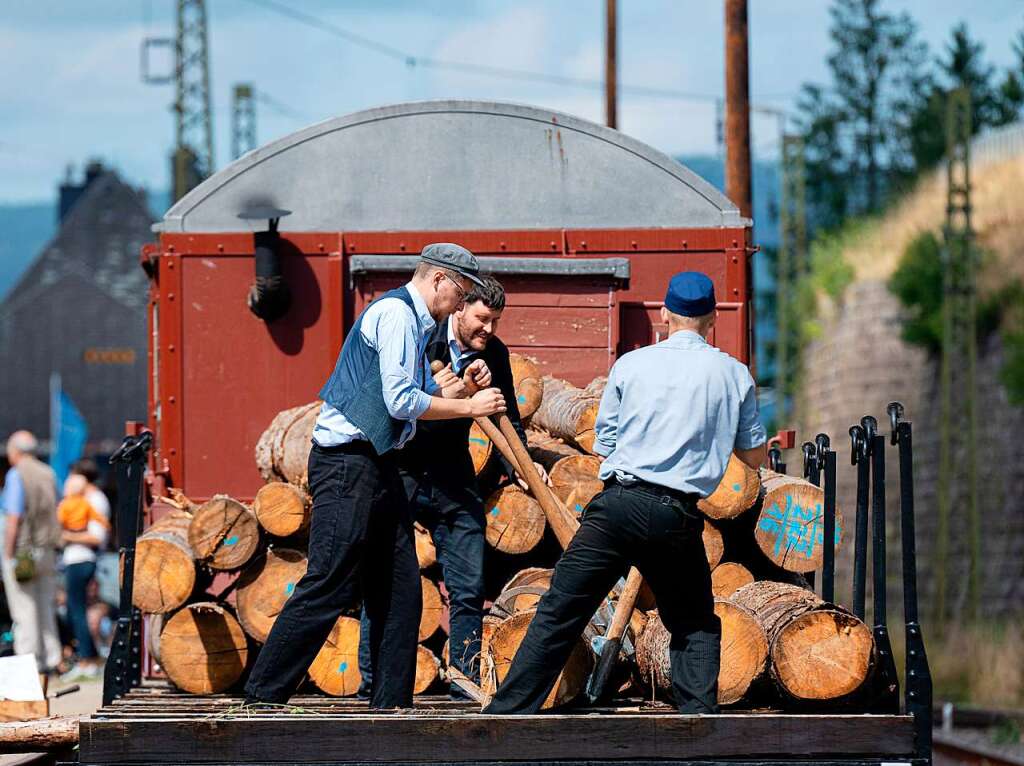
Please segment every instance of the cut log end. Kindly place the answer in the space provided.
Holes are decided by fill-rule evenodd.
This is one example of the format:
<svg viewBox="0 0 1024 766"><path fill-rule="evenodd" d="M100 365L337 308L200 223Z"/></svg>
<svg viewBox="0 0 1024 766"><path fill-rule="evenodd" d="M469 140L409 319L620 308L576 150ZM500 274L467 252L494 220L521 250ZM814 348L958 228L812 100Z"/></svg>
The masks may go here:
<svg viewBox="0 0 1024 766"><path fill-rule="evenodd" d="M160 614L171 612L186 602L194 590L196 581L196 569L193 552L188 542L188 529L193 516L183 511L176 511L154 523L137 541L134 571L133 604L144 612Z"/></svg>
<svg viewBox="0 0 1024 766"><path fill-rule="evenodd" d="M546 524L546 517L540 504L531 496L515 485L508 485L494 493L485 503L486 521L486 540L495 549L507 554L523 554L537 546L543 537Z"/></svg>
<svg viewBox="0 0 1024 766"><path fill-rule="evenodd" d="M310 666L308 671L311 681L322 691L333 696L350 696L355 695L362 681L358 663L358 651L360 635L360 621L350 617L343 616L338 618L327 639Z"/></svg>
<svg viewBox="0 0 1024 766"><path fill-rule="evenodd" d="M185 607L168 619L160 635L159 648L159 662L171 681L182 690L195 694L210 694L223 692L231 687L239 680L246 665L248 654L246 637L239 623L228 610L213 602L198 602Z"/></svg>
<svg viewBox="0 0 1024 766"><path fill-rule="evenodd" d="M437 561L436 548L431 535L427 529L417 522L414 525L414 542L419 568L423 570L433 566Z"/></svg>
<svg viewBox="0 0 1024 766"><path fill-rule="evenodd" d="M311 500L308 494L295 485L282 482L270 482L259 489L253 503L253 511L259 523L269 534L281 537L287 537L305 530L309 524L311 509Z"/></svg>
<svg viewBox="0 0 1024 766"><path fill-rule="evenodd" d="M423 642L432 636L440 628L443 606L440 591L434 583L425 577L421 577L422 603L422 610L418 633L418 641Z"/></svg>
<svg viewBox="0 0 1024 766"><path fill-rule="evenodd" d="M421 645L417 647L416 669L413 694L422 694L430 688L438 678L440 669L440 660L428 649Z"/></svg>
<svg viewBox="0 0 1024 766"><path fill-rule="evenodd" d="M239 621L246 633L260 643L265 642L275 621L295 587L306 571L308 563L305 555L300 551L289 549L273 549L250 564L241 575L236 592L236 602Z"/></svg>
<svg viewBox="0 0 1024 766"><path fill-rule="evenodd" d="M873 649L873 639L870 629L861 621L849 614L831 609L820 609L797 616L781 629L772 644L773 675L786 692L795 698L805 700L834 700L847 696L860 688L869 674Z"/></svg>
<svg viewBox="0 0 1024 766"><path fill-rule="evenodd" d="M762 552L777 565L791 572L805 573L821 568L824 549L824 499L822 489L802 479L764 471L764 497L755 529L755 539ZM837 507L834 545L838 548L842 538L842 515Z"/></svg>
<svg viewBox="0 0 1024 766"><path fill-rule="evenodd" d="M543 387L542 376L538 366L533 360L516 353L509 354L509 360L512 372L514 389L516 394L516 402L521 419L525 420L531 417L540 406L543 396Z"/></svg>
<svg viewBox="0 0 1024 766"><path fill-rule="evenodd" d="M189 528L189 542L197 559L206 563L213 569L228 570L240 568L252 557L260 543L259 524L254 514L241 503L225 495L216 495L200 507L195 513Z"/></svg>
<svg viewBox="0 0 1024 766"><path fill-rule="evenodd" d="M738 589L754 581L754 577L746 567L741 564L733 562L724 562L715 567L711 574L712 582L712 590L715 596L725 598L732 596Z"/></svg>
<svg viewBox="0 0 1024 766"><path fill-rule="evenodd" d="M709 496L698 501L698 508L710 518L717 519L733 518L748 510L756 503L761 487L760 477L758 471L750 467L734 455L730 455L725 473L715 491Z"/></svg>
<svg viewBox="0 0 1024 766"><path fill-rule="evenodd" d="M468 439L469 445L469 450L473 465L475 474L480 475L490 460L493 450L493 445L490 439L478 424L474 422L470 428Z"/></svg>

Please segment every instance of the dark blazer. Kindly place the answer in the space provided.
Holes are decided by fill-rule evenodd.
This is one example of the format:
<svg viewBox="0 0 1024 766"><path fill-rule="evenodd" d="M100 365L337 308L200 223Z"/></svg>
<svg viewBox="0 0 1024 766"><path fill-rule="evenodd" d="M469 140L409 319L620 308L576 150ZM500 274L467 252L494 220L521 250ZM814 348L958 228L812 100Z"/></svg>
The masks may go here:
<svg viewBox="0 0 1024 766"><path fill-rule="evenodd" d="M475 482L468 441L472 418L434 421L418 420L416 435L398 452L400 468L407 473L418 475L427 474L432 483L472 486ZM504 396L510 421L525 444L525 435L516 400L508 349L498 337L492 337L483 352L470 352L464 357L463 370L475 359L483 359L491 372L493 386L498 387ZM452 362L448 341L449 318L437 325L428 340L425 353L429 364L437 359L446 365ZM501 458L506 475L513 476L512 468Z"/></svg>

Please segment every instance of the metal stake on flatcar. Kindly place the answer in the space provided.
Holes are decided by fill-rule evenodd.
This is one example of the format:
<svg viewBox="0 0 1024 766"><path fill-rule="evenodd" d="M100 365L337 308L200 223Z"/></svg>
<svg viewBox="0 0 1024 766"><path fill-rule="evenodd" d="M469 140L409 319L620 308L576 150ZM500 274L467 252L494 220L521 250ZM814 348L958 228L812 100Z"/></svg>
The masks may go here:
<svg viewBox="0 0 1024 766"><path fill-rule="evenodd" d="M863 621L866 615L866 577L869 491L870 487L870 444L867 439L865 429L860 425L853 425L849 430L851 441L851 463L857 468L854 561L852 605L854 614Z"/></svg>
<svg viewBox="0 0 1024 766"><path fill-rule="evenodd" d="M875 712L897 714L899 710L899 684L887 626L886 546L885 504L886 500L885 455L885 437L876 433L877 423L874 418L863 418L869 422L864 430L873 435L871 446L872 501L871 506L873 542L872 558L873 570L873 631L879 663L877 677Z"/></svg>

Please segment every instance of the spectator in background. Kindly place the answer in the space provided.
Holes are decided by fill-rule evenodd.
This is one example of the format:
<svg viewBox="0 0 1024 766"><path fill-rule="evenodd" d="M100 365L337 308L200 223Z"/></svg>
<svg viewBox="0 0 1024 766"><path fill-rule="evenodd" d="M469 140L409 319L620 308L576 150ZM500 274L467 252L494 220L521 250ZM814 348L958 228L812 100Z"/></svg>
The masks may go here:
<svg viewBox="0 0 1024 766"><path fill-rule="evenodd" d="M74 668L62 677L62 681L88 680L99 676L101 663L87 618L87 592L95 574L97 553L106 543L109 530L109 504L104 494L94 484L98 474L94 461L84 460L75 464L65 483L64 498L58 507L57 515L62 527L61 538L63 545L62 563L64 570L68 620L74 637L77 662Z"/></svg>
<svg viewBox="0 0 1024 766"><path fill-rule="evenodd" d="M53 470L35 457L38 446L36 438L29 431L17 431L10 436L5 447L10 466L0 501L4 514L2 556L0 563L4 587L13 623L15 654L34 654L41 672L52 672L61 661L61 646L57 630L55 602L56 581L55 552L60 536L56 513L56 479Z"/></svg>

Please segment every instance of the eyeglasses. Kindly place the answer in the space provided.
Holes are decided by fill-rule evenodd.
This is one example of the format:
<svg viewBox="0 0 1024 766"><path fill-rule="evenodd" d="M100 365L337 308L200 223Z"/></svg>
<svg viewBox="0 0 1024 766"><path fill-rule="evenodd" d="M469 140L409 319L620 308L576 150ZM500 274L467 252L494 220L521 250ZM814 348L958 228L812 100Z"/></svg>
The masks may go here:
<svg viewBox="0 0 1024 766"><path fill-rule="evenodd" d="M461 302L464 302L467 296L467 291L455 280L446 273L442 271L442 275L447 279L455 286L459 293Z"/></svg>

